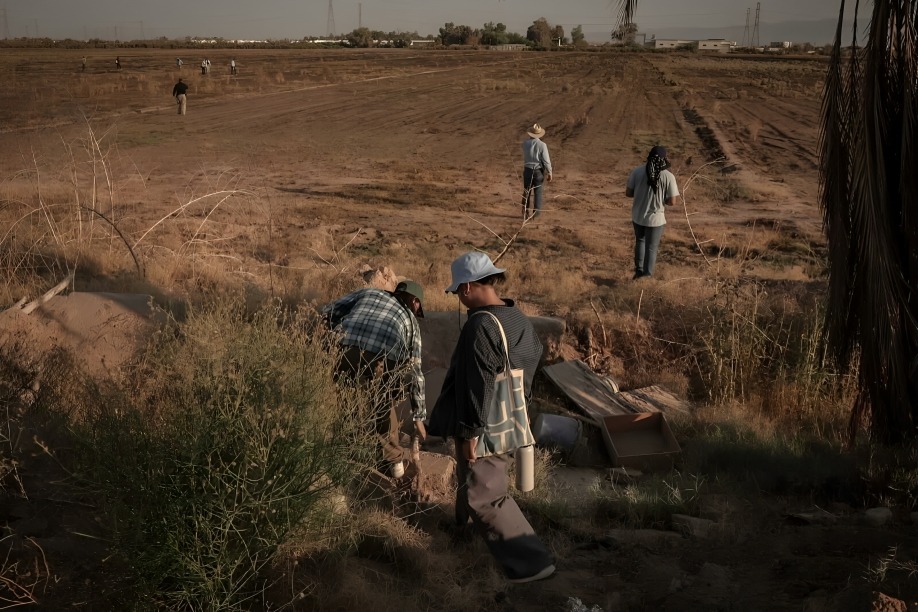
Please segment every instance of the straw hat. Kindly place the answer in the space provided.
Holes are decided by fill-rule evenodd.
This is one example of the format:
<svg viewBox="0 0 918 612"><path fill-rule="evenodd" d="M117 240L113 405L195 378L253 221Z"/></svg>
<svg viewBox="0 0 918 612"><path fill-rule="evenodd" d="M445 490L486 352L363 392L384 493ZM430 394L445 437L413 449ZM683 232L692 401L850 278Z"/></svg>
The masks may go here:
<svg viewBox="0 0 918 612"><path fill-rule="evenodd" d="M538 123L534 124L528 129L527 134L532 138L540 138L545 135L545 131Z"/></svg>

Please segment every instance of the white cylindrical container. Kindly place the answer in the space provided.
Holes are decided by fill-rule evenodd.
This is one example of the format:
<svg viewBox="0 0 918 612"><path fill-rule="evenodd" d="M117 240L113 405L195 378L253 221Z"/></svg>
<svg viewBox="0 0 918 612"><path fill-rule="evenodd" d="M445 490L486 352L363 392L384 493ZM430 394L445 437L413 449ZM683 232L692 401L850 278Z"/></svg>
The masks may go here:
<svg viewBox="0 0 918 612"><path fill-rule="evenodd" d="M391 471L392 477L396 478L400 478L404 476L404 466L402 461L398 461L391 464Z"/></svg>
<svg viewBox="0 0 918 612"><path fill-rule="evenodd" d="M515 453L516 485L517 489L523 492L528 492L534 490L534 448L532 445L523 447L517 449Z"/></svg>

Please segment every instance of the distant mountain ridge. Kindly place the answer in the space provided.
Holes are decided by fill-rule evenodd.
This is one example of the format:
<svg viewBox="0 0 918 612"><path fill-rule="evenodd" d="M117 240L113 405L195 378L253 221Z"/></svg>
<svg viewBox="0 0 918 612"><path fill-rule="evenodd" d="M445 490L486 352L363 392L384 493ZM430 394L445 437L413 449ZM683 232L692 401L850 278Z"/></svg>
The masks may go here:
<svg viewBox="0 0 918 612"><path fill-rule="evenodd" d="M817 46L833 43L837 24L836 18L811 21L790 21L770 23L760 23L758 41L760 45L767 45L772 42L787 41L795 44L810 43ZM647 40L654 36L657 38L694 40L707 39L724 39L734 41L742 45L745 25L735 25L722 27L682 27L678 28L642 29L638 36L638 42L642 41L645 35ZM609 41L611 37L610 32L585 32L586 39L591 42L598 43ZM845 22L843 32L849 40L851 35L851 22ZM754 25L750 24L750 35Z"/></svg>

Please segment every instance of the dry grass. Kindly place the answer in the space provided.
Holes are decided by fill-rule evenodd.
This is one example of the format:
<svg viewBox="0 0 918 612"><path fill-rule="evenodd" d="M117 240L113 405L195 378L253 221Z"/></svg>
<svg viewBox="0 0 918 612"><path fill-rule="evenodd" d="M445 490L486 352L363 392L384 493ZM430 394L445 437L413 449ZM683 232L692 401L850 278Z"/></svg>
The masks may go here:
<svg viewBox="0 0 918 612"><path fill-rule="evenodd" d="M777 482L776 471L811 468L800 480L816 485L841 472L828 451L807 455L815 439L839 452L852 392L851 381L821 367L818 346L819 296L824 278L818 254L797 229L763 219L729 226L716 219L734 212L728 205L760 197L711 167L684 190L695 238L690 235L678 209L663 240L659 278L630 282L631 235L627 229L595 230L616 203L603 195L592 198L559 181L551 194L576 194L545 204L584 220L555 224L551 217L522 229L500 263L511 270L505 294L519 298L526 313L562 316L571 330L564 339L571 352L628 388L660 383L697 404L692 416L672 419L680 439L693 441L684 471L648 485L586 500L582 505L606 511L597 525L661 526L673 510L695 512L698 492L713 482L740 490L747 465L756 482ZM1 302L8 303L42 291L75 268L78 288L152 292L194 301L204 294L243 293L250 311L272 297L307 311L361 285L360 268L390 265L399 276L417 279L427 290L426 311L457 309L456 299L442 292L449 283L449 262L464 250L483 249L495 257L520 228L513 204L495 186L492 201L468 196L455 168L430 168L421 151L389 164L372 190L329 181L328 192L296 193L305 181L296 176L269 181L237 170L198 172L155 216L144 209L150 170L137 167L117 148L117 133L102 133L89 121L85 138L68 149L69 167L49 169L42 160L24 158L23 171L3 179L1 215L15 231L0 235ZM339 610L392 604L408 609L484 609L505 586L480 542L453 544L426 515L395 516L349 495L347 513L330 503L324 540L294 539L284 548L272 601ZM262 64L241 63L238 81L218 72L195 80L195 95L218 96L235 86L250 92L292 87L303 81L348 82L363 78L367 68L334 69L266 59ZM572 535L594 527L562 488L550 483L551 456L542 453L539 460L540 488L518 499L562 559L571 558ZM151 100L167 93L178 73L147 61L144 73L75 75L68 94L81 98L130 89ZM470 79L459 84L473 93L527 93L537 78L553 79L551 62L534 62L503 79ZM415 204L446 210L435 227L408 213L397 192L400 183L433 184L432 197ZM661 135L636 125L623 147L642 157ZM591 113L574 108L556 120L559 129L594 128ZM887 476L891 485L875 497L894 501L893 487L911 487L907 471ZM810 81L808 72L782 85L785 95ZM66 95L53 88L40 93L52 106ZM749 96L758 96L764 76L750 76ZM691 135L674 136L673 148L687 147ZM665 78L680 79L681 59ZM364 207L389 216L384 222L363 211ZM275 183L291 187L290 193L264 188ZM493 170L500 181L513 170ZM183 74L196 71L189 58ZM371 171L357 165L355 177ZM227 60L214 54L215 67Z"/></svg>

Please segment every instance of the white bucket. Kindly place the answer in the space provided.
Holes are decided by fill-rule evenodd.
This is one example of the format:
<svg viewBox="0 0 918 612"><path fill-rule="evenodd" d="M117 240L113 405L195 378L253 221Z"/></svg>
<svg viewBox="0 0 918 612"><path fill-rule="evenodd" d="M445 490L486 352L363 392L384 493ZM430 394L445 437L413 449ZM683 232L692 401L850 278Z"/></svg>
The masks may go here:
<svg viewBox="0 0 918 612"><path fill-rule="evenodd" d="M572 450L582 435L582 423L577 419L560 415L542 413L537 416L534 423L533 435L540 446L556 446L568 450Z"/></svg>

